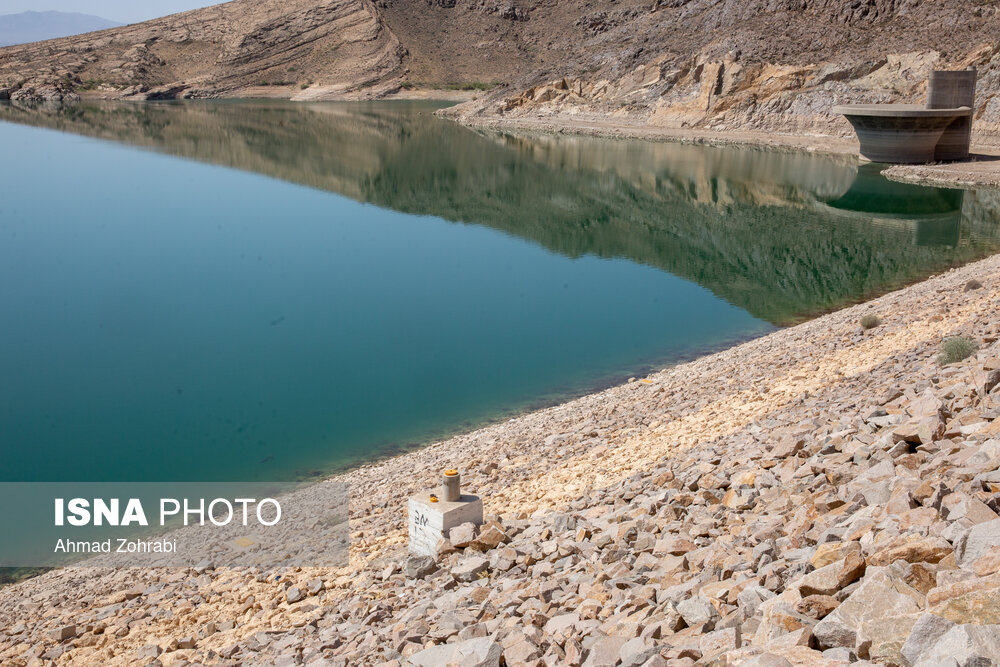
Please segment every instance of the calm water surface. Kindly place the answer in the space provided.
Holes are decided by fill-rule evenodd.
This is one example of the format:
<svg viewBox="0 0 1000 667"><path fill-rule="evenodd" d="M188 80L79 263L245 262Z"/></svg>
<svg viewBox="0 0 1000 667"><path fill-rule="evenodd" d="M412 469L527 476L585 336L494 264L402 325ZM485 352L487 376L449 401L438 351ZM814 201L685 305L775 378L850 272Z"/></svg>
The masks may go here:
<svg viewBox="0 0 1000 667"><path fill-rule="evenodd" d="M200 102L34 109L0 106L0 343L0 474L5 481L236 480L300 478L372 458L765 332L991 253L1000 243L997 203L988 193L893 184L850 160L752 150L471 131L433 116L433 105L408 103L302 105L268 102Z"/></svg>

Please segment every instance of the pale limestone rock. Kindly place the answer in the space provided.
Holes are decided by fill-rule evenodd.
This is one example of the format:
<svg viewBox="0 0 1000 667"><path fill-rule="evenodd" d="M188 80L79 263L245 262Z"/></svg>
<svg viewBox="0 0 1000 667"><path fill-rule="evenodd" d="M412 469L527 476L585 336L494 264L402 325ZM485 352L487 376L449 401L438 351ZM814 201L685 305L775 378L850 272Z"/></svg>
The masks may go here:
<svg viewBox="0 0 1000 667"><path fill-rule="evenodd" d="M474 549L483 552L493 549L509 540L508 536L504 532L494 525L489 525L480 531L478 535L469 545Z"/></svg>
<svg viewBox="0 0 1000 667"><path fill-rule="evenodd" d="M906 663L911 665L916 663L921 654L936 643L940 637L950 630L955 624L939 616L924 612L916 621L900 652Z"/></svg>
<svg viewBox="0 0 1000 667"><path fill-rule="evenodd" d="M67 640L73 638L77 635L77 629L75 625L64 625L49 632L48 637L52 640L58 642Z"/></svg>
<svg viewBox="0 0 1000 667"><path fill-rule="evenodd" d="M812 629L820 648L844 647L854 649L863 639L862 635L871 627L888 618L912 615L915 619L925 601L921 594L890 574L889 568L870 568L860 586L832 612ZM899 642L901 647L906 635Z"/></svg>
<svg viewBox="0 0 1000 667"><path fill-rule="evenodd" d="M755 585L749 585L737 594L737 600L738 604L748 618L754 614L764 601L776 597L773 592L763 587Z"/></svg>
<svg viewBox="0 0 1000 667"><path fill-rule="evenodd" d="M795 605L794 610L813 619L821 620L831 612L839 605L839 601L834 597L827 595L810 595L798 601Z"/></svg>
<svg viewBox="0 0 1000 667"><path fill-rule="evenodd" d="M981 665L991 665L1000 659L1000 625L959 625L950 629L938 638L931 647L921 652L912 667L936 667L953 664L970 667Z"/></svg>
<svg viewBox="0 0 1000 667"><path fill-rule="evenodd" d="M518 556L516 550L510 547L503 547L496 550L491 554L490 563L491 569L498 571L506 571L511 569L517 561Z"/></svg>
<svg viewBox="0 0 1000 667"><path fill-rule="evenodd" d="M914 626L920 615L919 612L901 615L892 615L869 621L861 625L858 631L856 648L858 652L876 662L884 662L889 664L898 663L901 658L901 651Z"/></svg>
<svg viewBox="0 0 1000 667"><path fill-rule="evenodd" d="M139 660L146 661L154 660L162 653L162 649L157 644L147 644L141 648L136 652L136 656Z"/></svg>
<svg viewBox="0 0 1000 667"><path fill-rule="evenodd" d="M404 573L407 578L413 579L422 578L432 573L437 569L437 565L433 557L427 556L411 556L407 558L404 568Z"/></svg>
<svg viewBox="0 0 1000 667"><path fill-rule="evenodd" d="M459 581L469 582L477 579L487 571L489 567L489 560L478 556L471 556L463 559L451 570L452 575Z"/></svg>
<svg viewBox="0 0 1000 667"><path fill-rule="evenodd" d="M515 640L510 646L505 646L503 652L503 656L507 663L512 665L529 664L542 656L538 646L524 638L520 638Z"/></svg>
<svg viewBox="0 0 1000 667"><path fill-rule="evenodd" d="M740 630L739 626L712 631L702 636L699 642L699 647L704 657L714 656L729 651L740 648L742 643Z"/></svg>
<svg viewBox="0 0 1000 667"><path fill-rule="evenodd" d="M898 560L902 560L912 563L937 563L953 553L952 545L942 538L938 537L927 537L894 543L872 554L867 560L869 566L886 566Z"/></svg>
<svg viewBox="0 0 1000 667"><path fill-rule="evenodd" d="M659 649L656 643L647 638L641 637L634 637L623 644L620 651L620 667L639 667L647 663L649 659L659 654Z"/></svg>
<svg viewBox="0 0 1000 667"><path fill-rule="evenodd" d="M740 667L796 667L789 660L773 653L762 653L757 655L749 657L739 662Z"/></svg>
<svg viewBox="0 0 1000 667"><path fill-rule="evenodd" d="M701 598L695 597L690 597L676 604L676 609L688 626L695 626L710 622L718 617L718 613L711 603Z"/></svg>
<svg viewBox="0 0 1000 667"><path fill-rule="evenodd" d="M981 557L995 549L1000 548L1000 519L980 523L970 528L956 543L956 557L959 565L971 564Z"/></svg>
<svg viewBox="0 0 1000 667"><path fill-rule="evenodd" d="M448 534L448 539L455 548L459 549L463 549L471 544L475 538L477 529L476 525L470 522L465 522L451 529Z"/></svg>
<svg viewBox="0 0 1000 667"><path fill-rule="evenodd" d="M955 623L1000 624L1000 577L995 574L988 577L967 579L948 586L937 587L928 592L928 611L941 616Z"/></svg>
<svg viewBox="0 0 1000 667"><path fill-rule="evenodd" d="M829 542L819 545L810 560L811 564L818 569L845 558L850 553L861 554L861 547L859 543L855 541L849 542Z"/></svg>
<svg viewBox="0 0 1000 667"><path fill-rule="evenodd" d="M612 667L619 664L622 648L628 641L626 637L609 636L598 640L591 648L582 667Z"/></svg>
<svg viewBox="0 0 1000 667"><path fill-rule="evenodd" d="M417 667L438 667L454 663L470 667L499 667L503 651L501 646L488 637L483 637L450 644L443 644L429 648L409 656L409 663Z"/></svg>

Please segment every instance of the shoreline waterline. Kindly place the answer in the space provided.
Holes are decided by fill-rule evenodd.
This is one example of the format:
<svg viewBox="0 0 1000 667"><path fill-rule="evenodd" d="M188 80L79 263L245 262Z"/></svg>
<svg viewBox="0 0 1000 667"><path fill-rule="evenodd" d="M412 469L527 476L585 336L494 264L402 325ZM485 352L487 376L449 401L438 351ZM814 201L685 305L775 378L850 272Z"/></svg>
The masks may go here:
<svg viewBox="0 0 1000 667"><path fill-rule="evenodd" d="M566 408L582 400L594 399L614 390L626 387L640 378L661 375L679 367L727 352L739 347L847 310L864 307L886 296L926 283L944 274L938 274L901 286L894 286L863 301L851 302L834 309L803 316L797 323L775 328L760 335L746 334L702 348L684 351L668 364L648 363L628 371L620 372L591 384L589 388L584 388L550 399L536 400L520 409L514 408L509 411L468 426L457 427L442 435L390 447L384 454L381 449L371 458L359 458L317 467L315 471L288 481L315 484L344 481L344 478L363 471L374 470L430 449L447 448L449 443L541 414ZM12 581L0 584L0 588L11 586L59 568L40 568ZM992 259L1000 259L999 253L969 263L946 269L945 274ZM16 568L23 571L31 568Z"/></svg>
<svg viewBox="0 0 1000 667"><path fill-rule="evenodd" d="M747 130L717 130L661 127L632 123L611 122L589 119L527 117L513 118L490 116L461 117L445 106L436 114L470 128L523 134L576 135L625 140L629 139L720 147L733 146L787 152L804 152L851 159L861 164L869 162L859 156L857 139L851 136L781 133ZM902 183L943 187L1000 188L1000 145L975 142L972 147L972 154L968 160L920 165L886 165L883 174L888 179Z"/></svg>
<svg viewBox="0 0 1000 667"><path fill-rule="evenodd" d="M894 185L848 158L579 138L524 138L507 133L473 132L427 112L436 105L247 103L226 101L79 106L71 117L6 108L3 129L15 142L39 142L83 165L105 160L115 168L74 196L30 211L4 210L8 286L21 281L30 288L5 292L3 302L36 317L12 318L6 336L9 362L28 381L5 392L10 440L34 446L13 448L6 474L27 479L135 479L154 474L179 480L227 473L235 479L314 479L620 383L630 376L737 343L734 334L766 332L984 256L1000 245L996 200L990 193ZM129 221L142 202L102 195L111 183L165 189L191 178L190 216L154 210L141 226ZM79 253L63 240L86 231L94 241L92 253ZM103 205L101 220L73 219L83 202ZM62 173L68 160L41 159L33 173ZM68 361L57 365L35 342L50 338ZM56 403L65 420L32 418ZM105 452L115 466L99 466L87 452Z"/></svg>
<svg viewBox="0 0 1000 667"><path fill-rule="evenodd" d="M317 469L321 474L308 474L288 481L295 482L312 482L319 483L332 480L339 476L360 468L374 465L484 429L518 419L531 414L549 409L626 384L631 380L663 371L675 366L691 362L700 358L721 352L770 334L786 327L774 327L770 330L759 334L750 333L712 344L706 347L685 351L665 363L650 362L597 379L579 388L553 391L551 395L532 400L521 407L511 407L493 416L451 428L442 428L440 432L424 439L418 439L403 443L388 443L369 458L358 458L325 465L319 464Z"/></svg>
<svg viewBox="0 0 1000 667"><path fill-rule="evenodd" d="M407 486L414 490L434 484L440 471L447 467L462 466L461 458L482 461L506 449L495 444L499 437L517 442L517 434L529 431L535 434L560 435L565 432L549 426L555 421L562 422L568 416L570 421L584 424L582 431L588 431L587 414L607 407L613 410L635 408L627 394L651 386L670 385L675 391L704 375L718 376L719 367L731 363L735 373L739 367L734 361L760 355L764 361L788 366L779 348L793 342L799 347L812 348L813 344L803 339L830 337L827 329L848 327L863 341L879 342L878 353L891 353L892 346L876 339L889 326L893 326L894 333L907 338L905 322L936 311L932 296L947 283L948 287L960 289L969 280L1000 272L1000 252L875 297L867 301L850 305L790 327L780 329L737 345L653 372L644 379L653 383L631 382L618 385L500 423L487 426L417 450L365 465L330 478L351 484L352 494L367 488L371 490L392 480L403 481L409 475L415 476ZM634 443L639 432L646 429L639 424L662 421L638 414L629 416L635 422L619 424L618 432ZM862 332L859 319L868 312L877 312L884 321L875 332ZM920 301L924 311L886 313L884 309L897 303ZM756 388L744 387L738 390L767 397L768 386L777 383L760 376ZM935 329L962 330L958 327L940 325L933 317L920 328L922 337ZM544 459L544 455L532 455L530 443L522 441L512 447L521 457ZM503 500L495 497L489 510L500 511L506 499L517 494L516 488L503 493ZM806 397L823 382L808 382L796 379ZM467 452L473 442L492 442L491 451ZM605 442L594 442L582 450L608 447L605 437ZM837 350L837 358L849 359L849 349ZM397 529L402 528L403 517L398 516L392 521ZM844 377L844 371L826 368L835 377ZM471 475L470 491L475 488L477 477ZM931 334L938 342L949 334ZM537 477L547 476L546 471L538 470ZM352 521L361 520L352 510ZM975 311L971 306L961 317ZM405 516L405 508L399 507L399 513ZM785 372L780 378L795 374ZM775 368L776 373L787 369Z"/></svg>
<svg viewBox="0 0 1000 667"><path fill-rule="evenodd" d="M994 255L868 301L650 375L645 380L624 384L339 475L334 479L351 484L351 566L336 570L307 570L282 574L292 582L320 577L325 581L324 604L335 606L353 597L375 594L381 572L406 558L405 499L409 494L435 485L444 466L462 469L464 488L483 497L487 515L522 524L572 505L576 499L653 468L687 451L688 457L746 435L767 439L773 422L790 423L849 401L859 386L880 385L903 372L904 388L920 382L924 360L933 358L944 337L964 332L997 332L989 305L1000 295L1000 255ZM0 589L0 623L27 619L38 634L57 626L62 611L56 599L89 599L88 609L98 610L116 601L129 588L157 587L154 604L169 604L187 594L186 583L198 574L212 597L185 616L186 627L237 616L241 621L231 630L199 639L198 651L223 650L236 640L276 629L301 627L326 607L288 605L273 578L233 569L193 573L164 570L96 572L66 567ZM71 650L65 664L83 664L99 655L108 664L128 664L128 657L150 643L165 642L178 631L169 617L154 617L142 629ZM269 613L244 617L238 609L250 595L269 607ZM861 315L878 314L883 324L868 332L858 325ZM124 606L101 621L111 628L132 611ZM953 295L947 319L939 316L942 290ZM0 660L16 655L16 642L0 649ZM964 291L968 281L976 279L985 287ZM23 607L32 600L49 601L43 606Z"/></svg>
<svg viewBox="0 0 1000 667"><path fill-rule="evenodd" d="M388 453L375 455L372 459L358 459L330 466L322 475L299 478L291 481L313 481L318 482L333 481L358 469L375 466L461 437L537 413L560 407L581 399L599 395L609 390L626 385L639 378L666 372L674 368L711 356L725 352L734 348L848 309L863 307L883 297L929 281L947 273L993 258L1000 258L999 252L970 262L947 267L940 273L929 275L920 280L903 284L887 285L885 290L869 295L865 299L846 302L835 308L802 314L795 322L784 326L775 326L772 330L759 334L748 334L702 348L686 351L668 363L660 364L653 362L611 375L578 390L533 401L522 408L513 408L470 425L447 429L440 435L421 440L391 445Z"/></svg>

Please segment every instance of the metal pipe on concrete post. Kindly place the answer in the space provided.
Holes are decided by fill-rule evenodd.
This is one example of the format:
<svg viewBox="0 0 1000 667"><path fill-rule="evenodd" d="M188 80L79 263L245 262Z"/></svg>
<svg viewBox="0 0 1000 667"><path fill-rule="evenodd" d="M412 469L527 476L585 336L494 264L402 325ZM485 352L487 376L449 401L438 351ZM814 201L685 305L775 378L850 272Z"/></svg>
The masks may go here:
<svg viewBox="0 0 1000 667"><path fill-rule="evenodd" d="M461 496L460 483L460 475L457 470L451 469L445 471L442 483L442 499L446 502L457 502Z"/></svg>

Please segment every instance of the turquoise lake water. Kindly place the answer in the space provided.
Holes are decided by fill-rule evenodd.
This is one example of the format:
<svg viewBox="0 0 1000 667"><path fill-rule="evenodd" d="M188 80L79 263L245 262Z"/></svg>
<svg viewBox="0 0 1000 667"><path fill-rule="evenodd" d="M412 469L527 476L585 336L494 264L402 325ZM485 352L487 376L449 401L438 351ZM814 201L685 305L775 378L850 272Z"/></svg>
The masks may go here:
<svg viewBox="0 0 1000 667"><path fill-rule="evenodd" d="M433 116L433 105L400 103L299 105L273 102L201 102L35 109L0 106L0 193L0 456L3 481L277 480L309 477L398 451L740 341L991 253L1000 243L997 203L989 193L900 185L848 160L792 153L472 131Z"/></svg>

